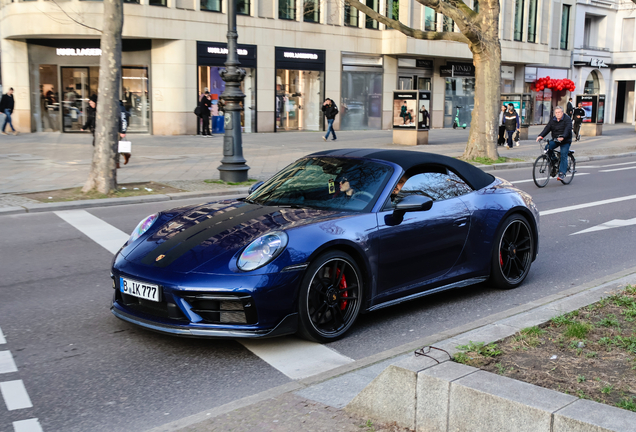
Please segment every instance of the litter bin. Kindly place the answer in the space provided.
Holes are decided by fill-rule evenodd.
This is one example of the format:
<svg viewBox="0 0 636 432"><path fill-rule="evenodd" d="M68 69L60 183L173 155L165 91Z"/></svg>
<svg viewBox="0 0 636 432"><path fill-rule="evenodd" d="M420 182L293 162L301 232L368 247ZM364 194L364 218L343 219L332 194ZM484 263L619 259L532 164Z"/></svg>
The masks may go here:
<svg viewBox="0 0 636 432"><path fill-rule="evenodd" d="M212 133L221 134L225 133L224 132L224 116L213 116L212 119Z"/></svg>

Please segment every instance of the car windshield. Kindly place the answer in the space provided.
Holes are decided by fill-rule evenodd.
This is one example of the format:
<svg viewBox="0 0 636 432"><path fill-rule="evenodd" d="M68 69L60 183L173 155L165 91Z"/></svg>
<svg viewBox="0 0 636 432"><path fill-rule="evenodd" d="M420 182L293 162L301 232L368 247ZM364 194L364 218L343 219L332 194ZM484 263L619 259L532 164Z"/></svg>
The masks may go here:
<svg viewBox="0 0 636 432"><path fill-rule="evenodd" d="M289 206L308 207L321 209L359 211L366 209L369 205L375 201L383 186L392 173L392 168L384 164L354 159L327 157L315 157L302 159L284 169L246 198L250 201L261 205L278 206Z"/></svg>

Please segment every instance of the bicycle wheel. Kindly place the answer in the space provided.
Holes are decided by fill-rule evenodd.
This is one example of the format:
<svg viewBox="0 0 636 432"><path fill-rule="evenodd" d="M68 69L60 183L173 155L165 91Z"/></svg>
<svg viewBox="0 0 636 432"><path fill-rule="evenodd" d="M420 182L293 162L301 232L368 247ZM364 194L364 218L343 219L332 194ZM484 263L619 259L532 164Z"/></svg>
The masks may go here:
<svg viewBox="0 0 636 432"><path fill-rule="evenodd" d="M568 165L566 179L562 179L561 182L565 185L569 184L572 182L575 172L576 172L575 167L576 162L574 157L572 154L568 154Z"/></svg>
<svg viewBox="0 0 636 432"><path fill-rule="evenodd" d="M551 166L549 158L545 154L538 157L535 161L533 167L533 178L534 182L537 187L542 188L548 184L550 177Z"/></svg>

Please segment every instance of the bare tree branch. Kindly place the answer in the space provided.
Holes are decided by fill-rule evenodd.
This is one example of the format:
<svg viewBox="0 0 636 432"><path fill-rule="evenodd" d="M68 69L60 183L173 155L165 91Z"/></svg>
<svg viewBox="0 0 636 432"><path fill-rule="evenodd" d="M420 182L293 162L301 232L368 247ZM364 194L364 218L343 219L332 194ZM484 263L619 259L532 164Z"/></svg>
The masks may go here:
<svg viewBox="0 0 636 432"><path fill-rule="evenodd" d="M417 39L430 40L449 40L469 44L470 40L461 33L447 32L420 31L407 26L396 20L391 19L379 13L357 0L345 0L346 3L364 13L369 17L394 29L397 30L406 35Z"/></svg>
<svg viewBox="0 0 636 432"><path fill-rule="evenodd" d="M100 33L103 31L90 26L89 26L79 21L72 17L58 4L56 0L52 0L55 5L70 19L77 24L96 31Z"/></svg>
<svg viewBox="0 0 636 432"><path fill-rule="evenodd" d="M441 13L458 22L465 20L471 20L478 16L477 14L461 0L416 0L421 4L435 10L440 13Z"/></svg>

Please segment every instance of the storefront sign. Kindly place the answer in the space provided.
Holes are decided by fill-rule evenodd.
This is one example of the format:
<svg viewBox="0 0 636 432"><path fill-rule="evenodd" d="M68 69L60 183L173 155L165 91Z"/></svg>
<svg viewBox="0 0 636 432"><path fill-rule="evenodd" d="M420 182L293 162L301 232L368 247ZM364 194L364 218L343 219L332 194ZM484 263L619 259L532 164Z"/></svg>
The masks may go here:
<svg viewBox="0 0 636 432"><path fill-rule="evenodd" d="M596 67L600 68L604 67L608 67L608 66L603 59L593 58L591 58L590 62L590 66L592 67Z"/></svg>
<svg viewBox="0 0 636 432"><path fill-rule="evenodd" d="M432 70L433 68L433 61L431 60L416 59L416 67L419 68L428 69Z"/></svg>
<svg viewBox="0 0 636 432"><path fill-rule="evenodd" d="M309 70L320 71L324 71L325 67L325 50L312 50L293 48L275 47L275 55L276 69Z"/></svg>
<svg viewBox="0 0 636 432"><path fill-rule="evenodd" d="M210 54L228 55L229 51L227 48L215 47L208 46L206 51ZM237 50L237 54L240 56L244 56L248 55L248 50L239 48Z"/></svg>
<svg viewBox="0 0 636 432"><path fill-rule="evenodd" d="M57 48L55 53L59 56L101 56L102 50L99 48Z"/></svg>
<svg viewBox="0 0 636 432"><path fill-rule="evenodd" d="M467 63L453 63L447 62L446 66L440 66L440 77L475 77L475 68L473 64Z"/></svg>
<svg viewBox="0 0 636 432"><path fill-rule="evenodd" d="M513 66L501 66L501 79L512 80L516 79L515 78L515 67Z"/></svg>
<svg viewBox="0 0 636 432"><path fill-rule="evenodd" d="M227 59L228 49L226 43L206 42L197 42L197 61L200 66L213 66L222 67ZM256 68L256 46L252 45L239 44L237 47L237 52L240 64L241 67Z"/></svg>
<svg viewBox="0 0 636 432"><path fill-rule="evenodd" d="M318 55L314 53L304 53L285 51L283 54L285 58L292 59L297 59L314 60L318 60Z"/></svg>

